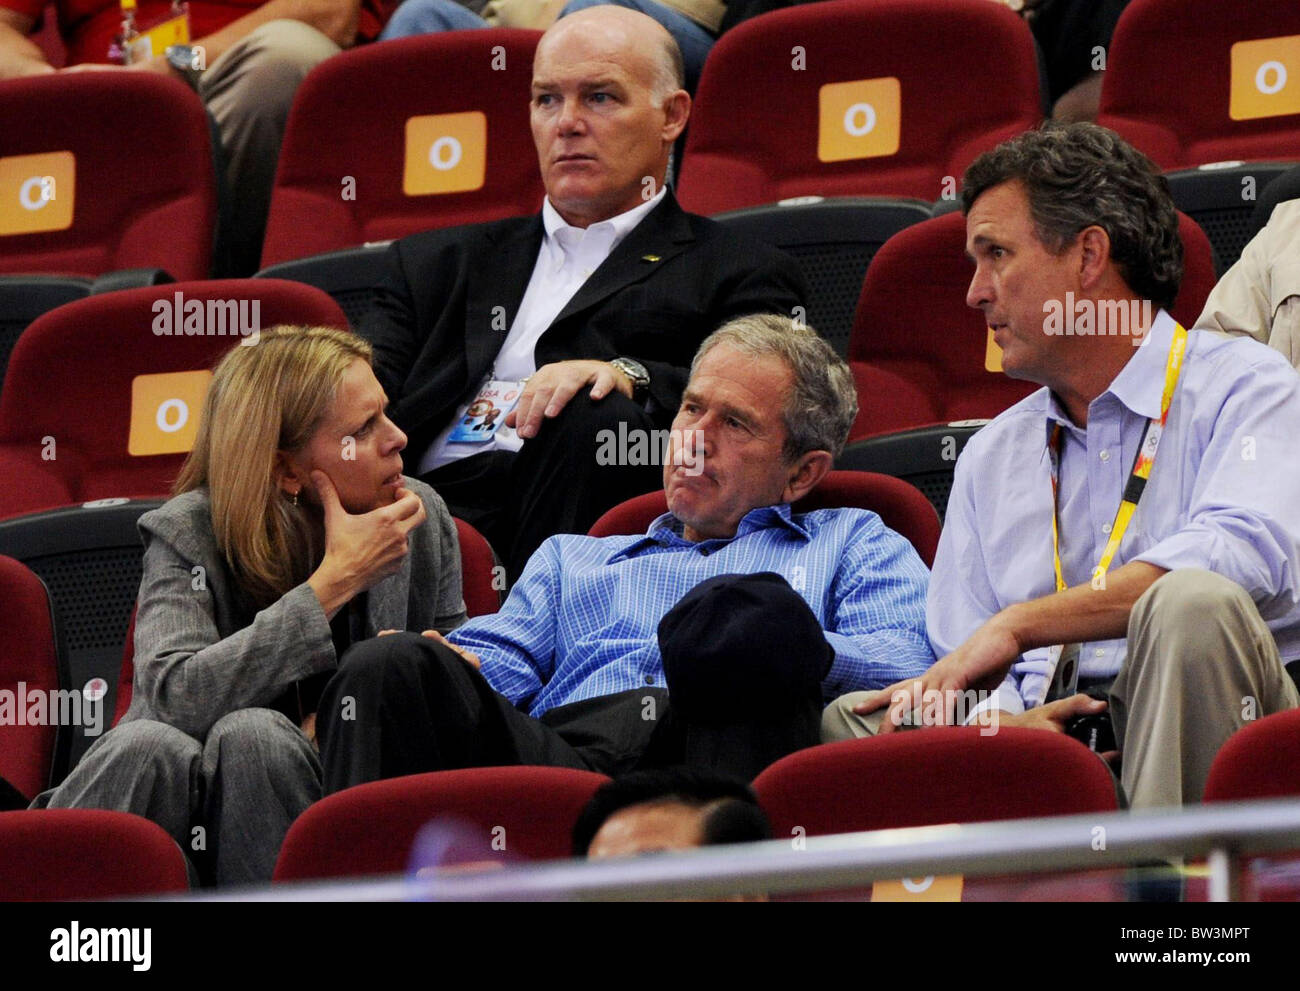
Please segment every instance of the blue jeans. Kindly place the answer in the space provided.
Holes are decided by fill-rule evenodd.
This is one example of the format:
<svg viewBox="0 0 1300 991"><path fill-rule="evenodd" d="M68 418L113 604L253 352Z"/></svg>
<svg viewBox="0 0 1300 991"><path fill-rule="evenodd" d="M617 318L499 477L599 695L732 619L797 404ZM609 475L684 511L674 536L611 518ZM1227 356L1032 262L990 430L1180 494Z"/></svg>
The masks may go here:
<svg viewBox="0 0 1300 991"><path fill-rule="evenodd" d="M706 58L715 39L713 35L688 17L654 0L572 0L561 10L561 17L575 11L609 2L644 13L660 23L676 41L682 53L685 69L687 90L693 94ZM483 19L454 0L403 0L379 36L383 40L438 31L473 29L487 27Z"/></svg>
<svg viewBox="0 0 1300 991"><path fill-rule="evenodd" d="M382 30L378 40L386 40L440 31L472 29L488 27L482 18L454 0L404 0Z"/></svg>

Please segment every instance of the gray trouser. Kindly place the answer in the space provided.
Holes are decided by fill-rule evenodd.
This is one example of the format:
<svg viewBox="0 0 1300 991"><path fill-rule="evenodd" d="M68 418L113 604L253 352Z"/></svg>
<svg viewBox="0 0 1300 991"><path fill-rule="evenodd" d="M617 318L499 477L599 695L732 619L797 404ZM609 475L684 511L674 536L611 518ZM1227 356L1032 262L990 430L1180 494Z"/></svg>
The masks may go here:
<svg viewBox="0 0 1300 991"><path fill-rule="evenodd" d="M1126 660L1111 689L1109 706L1118 744L1123 753L1121 781L1133 809L1200 802L1212 760L1228 737L1247 721L1300 705L1300 696L1280 660L1275 641L1248 594L1234 582L1206 570L1175 570L1156 581L1136 602L1129 616ZM822 714L823 742L874 735L882 713L864 717L854 714L851 707L873 693L855 692L836 699Z"/></svg>
<svg viewBox="0 0 1300 991"><path fill-rule="evenodd" d="M313 67L341 50L337 44L315 28L300 21L284 19L264 23L229 48L199 77L198 93L215 120L227 160L226 179L230 195L230 229L228 233L235 264L242 268L257 268L286 120L298 86Z"/></svg>
<svg viewBox="0 0 1300 991"><path fill-rule="evenodd" d="M148 719L121 723L95 743L60 786L37 796L31 808L102 808L133 813L152 820L173 836L184 851L212 863L218 885L268 883L285 833L298 815L321 796L321 767L312 745L293 723L278 711L257 708L238 710L217 720L203 744L170 725Z"/></svg>

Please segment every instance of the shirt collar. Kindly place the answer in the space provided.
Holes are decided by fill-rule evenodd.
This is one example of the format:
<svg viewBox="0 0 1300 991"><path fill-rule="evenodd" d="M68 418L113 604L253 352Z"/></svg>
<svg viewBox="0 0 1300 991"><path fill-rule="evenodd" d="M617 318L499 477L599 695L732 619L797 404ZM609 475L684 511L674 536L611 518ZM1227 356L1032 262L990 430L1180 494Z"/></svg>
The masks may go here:
<svg viewBox="0 0 1300 991"><path fill-rule="evenodd" d="M1158 419L1161 414L1161 404L1165 383L1165 374L1175 323L1171 315L1162 309L1157 314L1146 334L1134 348L1134 355L1119 372L1104 395L1108 393L1129 409L1143 418Z"/></svg>
<svg viewBox="0 0 1300 991"><path fill-rule="evenodd" d="M591 225L585 229L587 234L599 233L611 238L609 249L610 253L666 196L666 186L662 185L654 197L619 215ZM574 227L566 222L554 207L548 196L544 199L542 211L544 229L547 240L553 240L558 231L566 229L575 232L575 239L583 234L583 229Z"/></svg>
<svg viewBox="0 0 1300 991"><path fill-rule="evenodd" d="M702 541L689 541L683 536L685 524L668 511L651 522L645 534L610 557L607 563L612 564L620 560L632 557L653 546L720 547L755 531L776 527L785 528L806 542L812 540L812 534L801 522L794 519L790 503L756 508L747 513L738 524L736 536L729 538L718 538Z"/></svg>
<svg viewBox="0 0 1300 991"><path fill-rule="evenodd" d="M1094 404L1109 396L1143 419L1159 419L1161 412L1161 404L1165 382L1165 372L1175 321L1167 311L1160 309L1147 332L1134 347L1134 354L1112 381L1106 391L1093 400ZM1058 423L1068 430L1079 431L1054 394L1043 389L1049 439L1053 426Z"/></svg>

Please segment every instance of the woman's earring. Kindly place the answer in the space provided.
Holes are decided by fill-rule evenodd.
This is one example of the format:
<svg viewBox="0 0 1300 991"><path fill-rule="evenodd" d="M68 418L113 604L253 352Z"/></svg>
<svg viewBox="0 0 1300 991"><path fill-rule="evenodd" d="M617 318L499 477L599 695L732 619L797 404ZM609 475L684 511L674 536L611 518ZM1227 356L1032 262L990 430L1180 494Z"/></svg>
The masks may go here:
<svg viewBox="0 0 1300 991"><path fill-rule="evenodd" d="M297 490L293 493L291 502L294 507L298 507L299 491L301 490Z"/></svg>

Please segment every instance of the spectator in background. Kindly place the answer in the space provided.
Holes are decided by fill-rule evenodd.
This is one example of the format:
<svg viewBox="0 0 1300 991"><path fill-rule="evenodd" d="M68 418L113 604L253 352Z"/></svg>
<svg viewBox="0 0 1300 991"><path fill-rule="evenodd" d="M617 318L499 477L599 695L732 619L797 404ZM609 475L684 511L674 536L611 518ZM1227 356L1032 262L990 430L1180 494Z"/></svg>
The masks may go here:
<svg viewBox="0 0 1300 991"><path fill-rule="evenodd" d="M1053 118L1066 122L1095 120L1098 114L1100 93L1111 39L1119 19L1129 0L998 0L1023 13L1035 37L1046 84L1045 100Z"/></svg>
<svg viewBox="0 0 1300 991"><path fill-rule="evenodd" d="M661 484L660 458L605 458L600 437L666 431L677 409L692 357L705 337L729 318L757 312L792 313L803 295L802 279L794 259L705 218L683 212L665 183L670 150L689 117L690 97L682 90L680 54L669 33L643 14L611 5L578 12L552 26L538 43L533 69L530 127L547 196L538 214L412 235L392 244L374 304L357 330L375 345L375 372L393 402L392 417L410 436L412 472L434 487L457 515L486 535L514 580L541 542L554 533L584 533L607 509ZM459 430L476 399L503 409L490 430Z"/></svg>
<svg viewBox="0 0 1300 991"><path fill-rule="evenodd" d="M230 205L220 275L246 276L257 269L280 145L295 90L307 73L323 60L358 41L375 39L393 3L387 0L189 0L191 50L171 49L125 67L108 62L109 49L120 29L123 14L117 0L57 0L58 28L67 51L68 71L105 70L150 72L177 77L196 90L217 125ZM28 38L42 14L46 0L0 0L0 80L54 72L43 51ZM143 28L172 13L170 4L159 0L140 0L136 23ZM124 119L142 108L122 107Z"/></svg>
<svg viewBox="0 0 1300 991"><path fill-rule="evenodd" d="M560 18L589 7L611 4L640 12L660 23L677 42L684 62L686 90L694 94L702 68L727 8L724 0L567 0L488 0L470 0L464 4L457 0L403 0L384 29L381 41L439 31L495 27L545 30Z"/></svg>
<svg viewBox="0 0 1300 991"><path fill-rule="evenodd" d="M1211 293L1195 328L1248 336L1279 350L1295 367L1300 368L1300 198L1280 202L1274 209L1267 224L1246 246L1240 259L1227 271Z"/></svg>
<svg viewBox="0 0 1300 991"><path fill-rule="evenodd" d="M771 838L771 827L751 788L742 781L701 769L674 767L628 773L600 787L579 815L573 829L573 856L597 859L735 843L760 842Z"/></svg>

